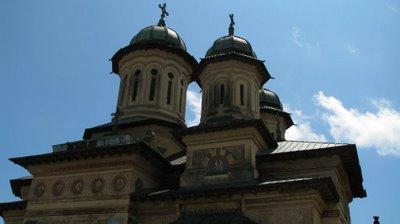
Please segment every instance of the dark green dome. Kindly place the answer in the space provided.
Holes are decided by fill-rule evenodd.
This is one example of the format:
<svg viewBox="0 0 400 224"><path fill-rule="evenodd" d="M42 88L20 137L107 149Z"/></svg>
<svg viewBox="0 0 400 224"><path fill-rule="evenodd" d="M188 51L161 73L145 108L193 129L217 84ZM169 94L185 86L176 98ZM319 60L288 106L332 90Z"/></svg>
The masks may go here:
<svg viewBox="0 0 400 224"><path fill-rule="evenodd" d="M229 36L224 36L216 40L206 54L205 57L220 55L225 53L229 53L233 52L243 54L251 57L256 58L256 55L252 48L250 43L245 39L234 35L227 35Z"/></svg>
<svg viewBox="0 0 400 224"><path fill-rule="evenodd" d="M181 49L185 51L186 51L186 46L184 42L180 37L177 32L172 29L165 26L153 25L155 26L151 26L143 28L139 33L134 36L130 43L130 45L138 45L155 44L159 44L177 48Z"/></svg>
<svg viewBox="0 0 400 224"><path fill-rule="evenodd" d="M264 89L260 89L259 94L259 98L260 108L262 108L271 107L276 109L283 110L282 104L281 103L277 94L270 90L266 89L262 88Z"/></svg>

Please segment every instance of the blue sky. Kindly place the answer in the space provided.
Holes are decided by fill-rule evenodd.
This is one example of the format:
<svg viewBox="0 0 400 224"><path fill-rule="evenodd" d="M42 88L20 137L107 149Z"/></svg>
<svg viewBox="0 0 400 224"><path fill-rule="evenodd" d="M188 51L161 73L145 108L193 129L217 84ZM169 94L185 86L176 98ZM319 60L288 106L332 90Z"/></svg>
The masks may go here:
<svg viewBox="0 0 400 224"><path fill-rule="evenodd" d="M383 223L400 223L398 187L400 183L400 93L398 89L400 65L400 1L379 0L329 1L250 1L210 1L167 1L170 14L166 24L177 30L186 43L189 51L197 59L202 57L215 39L226 34L229 22L228 13L234 13L236 20L236 34L250 41L259 58L265 60L267 67L274 78L264 86L276 91L287 109L292 112L297 127L293 127L288 133L287 138L294 139L336 141L357 143L368 198L354 200L351 204L352 223L372 223L372 215L380 215ZM108 60L120 48L128 44L131 38L143 27L157 23L159 16L158 1L104 1L100 0L72 1L49 0L27 1L2 0L0 4L0 115L0 201L17 200L12 196L8 180L27 175L26 171L8 161L8 158L49 152L53 144L80 139L85 128L109 121L115 106L119 80L117 76L109 74L112 66ZM200 98L198 86L192 83L188 97L187 119L190 124L196 123Z"/></svg>

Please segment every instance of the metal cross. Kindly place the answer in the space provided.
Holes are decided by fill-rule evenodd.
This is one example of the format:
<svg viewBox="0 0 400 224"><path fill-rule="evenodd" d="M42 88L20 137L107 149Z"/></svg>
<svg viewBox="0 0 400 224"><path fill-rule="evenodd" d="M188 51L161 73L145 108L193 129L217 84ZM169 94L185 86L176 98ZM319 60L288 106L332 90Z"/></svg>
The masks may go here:
<svg viewBox="0 0 400 224"><path fill-rule="evenodd" d="M166 10L166 3L161 4L163 5L159 4L158 5L158 6L161 10L162 12L161 17L158 23L158 26L166 26L164 18L167 16L169 16L169 14Z"/></svg>
<svg viewBox="0 0 400 224"><path fill-rule="evenodd" d="M233 19L234 15L235 14L229 14L230 20L229 30L229 34L230 36L234 35L234 24L235 26L234 17Z"/></svg>

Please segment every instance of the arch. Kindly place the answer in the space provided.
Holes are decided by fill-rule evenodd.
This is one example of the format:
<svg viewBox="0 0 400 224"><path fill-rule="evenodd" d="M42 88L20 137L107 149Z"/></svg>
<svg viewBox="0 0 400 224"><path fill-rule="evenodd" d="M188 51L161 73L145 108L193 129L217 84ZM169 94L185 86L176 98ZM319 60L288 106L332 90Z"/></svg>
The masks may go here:
<svg viewBox="0 0 400 224"><path fill-rule="evenodd" d="M146 101L152 102L155 103L157 102L159 95L158 97L159 92L160 80L161 75L163 72L163 70L159 63L150 63L146 65L146 73L147 87L148 90L145 97Z"/></svg>

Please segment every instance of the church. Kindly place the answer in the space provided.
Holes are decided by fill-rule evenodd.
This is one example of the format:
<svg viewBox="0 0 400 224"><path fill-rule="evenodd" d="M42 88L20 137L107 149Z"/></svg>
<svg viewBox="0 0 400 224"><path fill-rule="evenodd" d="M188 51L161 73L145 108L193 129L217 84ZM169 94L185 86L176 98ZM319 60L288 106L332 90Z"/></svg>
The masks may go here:
<svg viewBox="0 0 400 224"><path fill-rule="evenodd" d="M12 162L26 169L31 176L10 180L10 188L19 201L0 203L0 213L6 224L190 224L347 224L351 223L349 204L356 198L366 197L356 146L352 144L324 142L292 141L285 140L285 131L294 124L290 114L285 111L277 94L263 87L271 77L263 61L258 58L249 41L236 35L234 19L231 13L227 35L216 39L199 62L190 53L180 35L166 24L165 18L168 14L165 5L158 5L162 11L161 17L157 24L143 28L133 37L128 45L118 50L112 57L112 72L121 77L115 112L110 122L85 129L81 140L54 145L49 153L11 158ZM186 97L187 87L192 82L196 82L202 90L201 120L197 126L187 127L185 123Z"/></svg>

